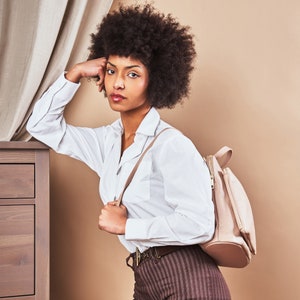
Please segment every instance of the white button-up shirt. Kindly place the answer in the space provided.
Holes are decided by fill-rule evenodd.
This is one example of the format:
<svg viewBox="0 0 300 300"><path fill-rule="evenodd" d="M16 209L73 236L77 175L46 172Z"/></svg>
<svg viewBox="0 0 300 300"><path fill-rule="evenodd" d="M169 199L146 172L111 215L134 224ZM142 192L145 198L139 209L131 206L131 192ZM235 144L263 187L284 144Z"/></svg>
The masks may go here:
<svg viewBox="0 0 300 300"><path fill-rule="evenodd" d="M203 159L191 141L176 129L170 129L161 134L147 153L140 164L132 181L123 195L123 204L127 207L128 215L125 231L125 235L120 235L119 239L129 252L134 252L137 246L141 252L152 246L197 244L207 241L212 237L214 230L214 214L211 191L209 171ZM167 127L172 127L161 120L157 111L153 107L145 117L138 128L132 145L126 149L121 157L121 144L123 129L121 120L116 121L110 125L94 128L77 127L66 124L63 114L64 108L72 99L80 84L68 82L62 74L36 104L27 126L27 130L36 138L60 153L65 154L82 161L97 173L101 179L99 189L101 198L104 204L117 198L121 192L129 174L143 151L158 132Z"/></svg>

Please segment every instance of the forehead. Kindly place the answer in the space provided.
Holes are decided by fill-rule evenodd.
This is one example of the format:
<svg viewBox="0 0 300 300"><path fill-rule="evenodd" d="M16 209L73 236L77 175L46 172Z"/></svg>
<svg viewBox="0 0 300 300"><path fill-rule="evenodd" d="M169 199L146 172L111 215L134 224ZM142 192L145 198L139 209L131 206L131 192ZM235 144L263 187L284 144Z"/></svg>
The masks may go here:
<svg viewBox="0 0 300 300"><path fill-rule="evenodd" d="M142 70L147 70L146 66L138 59L136 59L132 57L127 57L115 55L110 55L108 58L108 64L118 68L125 68L136 67L141 69Z"/></svg>

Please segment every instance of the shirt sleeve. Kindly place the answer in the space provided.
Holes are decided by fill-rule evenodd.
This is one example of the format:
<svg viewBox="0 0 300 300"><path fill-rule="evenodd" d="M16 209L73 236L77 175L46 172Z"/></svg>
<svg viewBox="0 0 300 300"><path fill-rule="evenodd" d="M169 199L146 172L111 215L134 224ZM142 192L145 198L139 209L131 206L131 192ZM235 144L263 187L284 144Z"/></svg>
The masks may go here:
<svg viewBox="0 0 300 300"><path fill-rule="evenodd" d="M144 245L150 247L157 244L164 245L182 245L202 243L211 239L214 232L214 210L212 198L209 172L205 162L195 147L189 139L182 135L176 135L175 137L166 141L160 145L161 151L156 153L155 160L163 181L164 197L163 201L166 201L169 206L173 208L173 213L166 215L143 219L136 219L132 218L127 220L125 238L127 240L142 241Z"/></svg>
<svg viewBox="0 0 300 300"><path fill-rule="evenodd" d="M36 103L34 107L33 112L27 124L27 131L38 140L46 144L54 150L59 153L65 154L84 162L95 171L99 174L103 160L101 155L103 152L101 145L101 135L104 136L104 128L93 129L89 128L77 127L67 124L64 118L63 114L65 107L72 99L80 85L66 80L64 74L61 75Z"/></svg>

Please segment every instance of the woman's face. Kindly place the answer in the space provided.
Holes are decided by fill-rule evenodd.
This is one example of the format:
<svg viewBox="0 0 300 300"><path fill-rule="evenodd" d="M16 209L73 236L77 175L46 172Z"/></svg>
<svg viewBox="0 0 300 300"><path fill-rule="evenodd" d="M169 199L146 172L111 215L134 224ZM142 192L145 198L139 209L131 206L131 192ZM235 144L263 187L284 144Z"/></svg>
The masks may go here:
<svg viewBox="0 0 300 300"><path fill-rule="evenodd" d="M105 88L110 106L113 110L123 113L148 109L150 108L147 98L147 90L149 79L148 69L139 60L128 57L122 57L113 55L108 57L105 78Z"/></svg>

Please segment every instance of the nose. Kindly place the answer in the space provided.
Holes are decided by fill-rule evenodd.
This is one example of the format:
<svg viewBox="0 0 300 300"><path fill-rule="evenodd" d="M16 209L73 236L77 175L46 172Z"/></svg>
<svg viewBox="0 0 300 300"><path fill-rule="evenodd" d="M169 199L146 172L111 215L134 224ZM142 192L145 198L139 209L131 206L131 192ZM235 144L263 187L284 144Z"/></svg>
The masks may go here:
<svg viewBox="0 0 300 300"><path fill-rule="evenodd" d="M125 88L124 81L121 77L120 77L116 78L116 79L113 86L114 88L114 89L118 90L119 89L123 89Z"/></svg>

